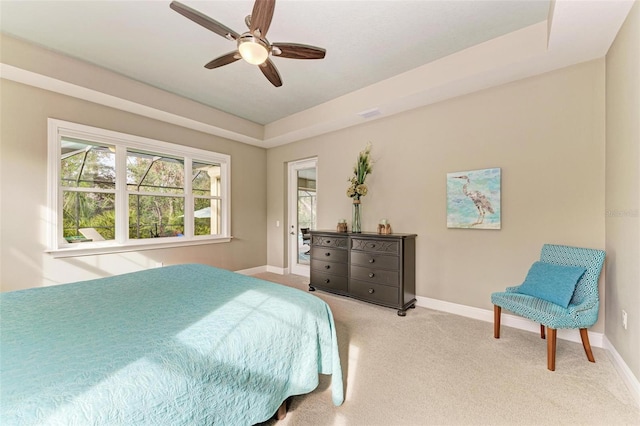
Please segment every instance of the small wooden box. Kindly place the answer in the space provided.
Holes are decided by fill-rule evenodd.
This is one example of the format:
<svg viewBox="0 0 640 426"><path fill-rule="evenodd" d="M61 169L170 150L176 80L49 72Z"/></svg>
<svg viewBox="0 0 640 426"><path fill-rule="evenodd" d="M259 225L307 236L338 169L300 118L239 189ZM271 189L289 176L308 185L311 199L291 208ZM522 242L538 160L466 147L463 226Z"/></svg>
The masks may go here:
<svg viewBox="0 0 640 426"><path fill-rule="evenodd" d="M391 229L390 224L379 224L378 227L378 234L383 234L383 235L392 233Z"/></svg>

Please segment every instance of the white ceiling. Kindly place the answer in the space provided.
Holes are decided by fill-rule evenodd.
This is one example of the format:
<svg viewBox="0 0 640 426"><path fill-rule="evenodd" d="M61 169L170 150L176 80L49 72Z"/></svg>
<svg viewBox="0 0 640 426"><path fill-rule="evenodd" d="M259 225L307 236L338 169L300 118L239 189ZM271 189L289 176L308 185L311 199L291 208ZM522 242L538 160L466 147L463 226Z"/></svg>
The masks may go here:
<svg viewBox="0 0 640 426"><path fill-rule="evenodd" d="M169 8L169 1L2 1L1 20L2 32L114 71L137 80L261 124L266 124L419 66L455 52L546 19L550 0L468 1L335 1L279 0L267 38L272 42L294 42L319 46L328 50L324 60L299 60L273 58L283 80L283 87L275 88L265 78L256 66L240 61L215 70L207 70L203 66L212 59L235 49L235 44L196 24ZM245 31L244 17L252 11L253 1L202 1L184 0L184 4L196 9L240 33Z"/></svg>
<svg viewBox="0 0 640 426"><path fill-rule="evenodd" d="M5 34L98 66L116 73L264 126L261 136L205 124L197 129L265 147L273 146L362 122L357 113L372 108L382 116L561 67L603 56L631 7L633 0L505 0L440 1L432 0L278 0L268 36L270 42L294 42L319 46L328 50L324 60L272 59L282 75L283 87L274 88L256 67L241 61L213 70L204 69L204 63L235 49L235 44L196 24L169 8L170 1L1 1L0 5L0 30ZM240 33L245 31L244 17L251 12L253 2L242 0L197 1L183 0L184 4L196 9ZM9 74L5 66L3 77Z"/></svg>

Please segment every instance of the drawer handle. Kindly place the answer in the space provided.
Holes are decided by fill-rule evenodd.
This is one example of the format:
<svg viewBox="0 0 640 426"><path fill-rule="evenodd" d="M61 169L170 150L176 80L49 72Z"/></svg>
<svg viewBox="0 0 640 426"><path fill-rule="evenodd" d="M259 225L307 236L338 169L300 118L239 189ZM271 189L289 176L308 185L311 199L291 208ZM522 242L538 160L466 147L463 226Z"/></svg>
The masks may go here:
<svg viewBox="0 0 640 426"><path fill-rule="evenodd" d="M374 257L373 259L372 257L370 260L369 258L369 263L374 263L375 261Z"/></svg>
<svg viewBox="0 0 640 426"><path fill-rule="evenodd" d="M326 252L325 255L326 256L330 256L331 253L330 252Z"/></svg>
<svg viewBox="0 0 640 426"><path fill-rule="evenodd" d="M376 244L372 244L371 247L374 248L376 247Z"/></svg>
<svg viewBox="0 0 640 426"><path fill-rule="evenodd" d="M329 244L331 243L331 240L327 240L326 243Z"/></svg>
<svg viewBox="0 0 640 426"><path fill-rule="evenodd" d="M374 289L373 288L369 288L368 291L369 294L373 294L374 293Z"/></svg>
<svg viewBox="0 0 640 426"><path fill-rule="evenodd" d="M326 270L330 269L330 265L325 265L325 269L328 269Z"/></svg>
<svg viewBox="0 0 640 426"><path fill-rule="evenodd" d="M369 278L372 278L376 275L372 272L368 274Z"/></svg>
<svg viewBox="0 0 640 426"><path fill-rule="evenodd" d="M325 279L324 282L328 284L329 282L330 284L330 279Z"/></svg>

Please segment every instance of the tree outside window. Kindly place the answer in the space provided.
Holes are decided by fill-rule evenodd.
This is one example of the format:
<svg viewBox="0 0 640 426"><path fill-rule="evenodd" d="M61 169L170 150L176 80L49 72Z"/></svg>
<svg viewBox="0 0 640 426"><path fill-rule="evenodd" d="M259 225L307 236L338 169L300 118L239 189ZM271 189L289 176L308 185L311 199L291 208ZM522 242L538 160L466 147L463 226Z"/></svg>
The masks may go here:
<svg viewBox="0 0 640 426"><path fill-rule="evenodd" d="M93 252L118 252L118 247L147 245L153 241L166 241L174 245L178 245L230 240L230 210L228 199L230 188L230 156L57 120L49 119L49 140L50 240L50 252L88 247Z"/></svg>

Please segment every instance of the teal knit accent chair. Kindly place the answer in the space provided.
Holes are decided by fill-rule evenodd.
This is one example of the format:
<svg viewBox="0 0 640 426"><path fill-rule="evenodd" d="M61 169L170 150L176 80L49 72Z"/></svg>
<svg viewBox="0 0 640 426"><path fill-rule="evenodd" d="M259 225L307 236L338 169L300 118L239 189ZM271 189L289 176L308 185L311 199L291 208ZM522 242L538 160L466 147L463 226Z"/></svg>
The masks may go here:
<svg viewBox="0 0 640 426"><path fill-rule="evenodd" d="M545 326L547 333L547 368L555 372L556 338L557 328L568 329L572 328L579 329L586 356L590 362L595 362L589 342L587 328L591 327L598 319L599 302L598 281L605 258L605 252L601 250L566 246L562 245L545 244L541 251L540 261L557 265L585 267L586 271L579 280L569 304L566 308L539 298L518 292L519 286L509 287L503 292L496 292L491 295L491 300L494 305L494 338L500 338L500 324L502 308L541 324L540 328L541 338L545 340Z"/></svg>

